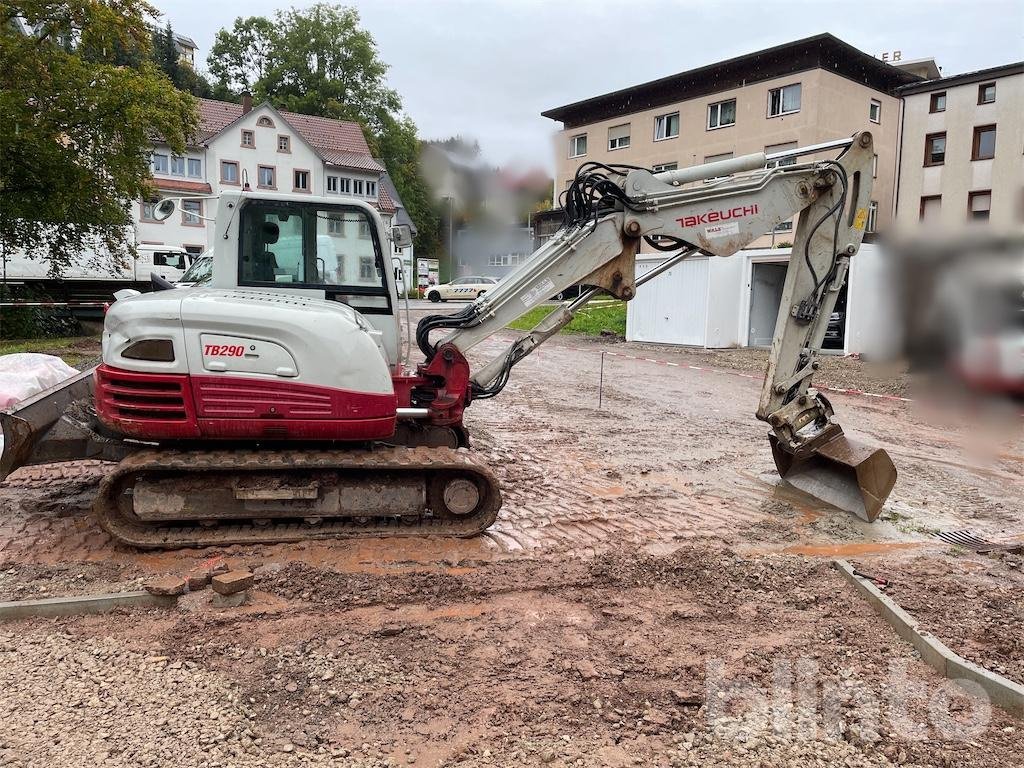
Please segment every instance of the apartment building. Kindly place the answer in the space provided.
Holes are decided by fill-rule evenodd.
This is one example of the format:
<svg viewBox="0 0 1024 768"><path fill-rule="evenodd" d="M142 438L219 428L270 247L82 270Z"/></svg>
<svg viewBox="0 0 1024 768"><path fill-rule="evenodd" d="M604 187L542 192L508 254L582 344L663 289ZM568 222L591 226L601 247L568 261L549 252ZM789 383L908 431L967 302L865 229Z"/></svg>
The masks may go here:
<svg viewBox="0 0 1024 768"><path fill-rule="evenodd" d="M926 228L932 233L984 226L996 232L1019 231L1024 225L1024 61L993 68L906 85L898 89L903 106L896 221L901 230L912 232Z"/></svg>
<svg viewBox="0 0 1024 768"><path fill-rule="evenodd" d="M570 183L578 166L587 161L633 164L660 170L670 170L761 151L769 153L844 137L864 129L872 131L877 155L869 229L875 231L888 226L895 190L896 159L899 136L899 99L894 93L899 86L920 80L920 76L877 59L826 33L544 111L543 115L564 124L557 136L555 199ZM793 222L784 222L776 233L755 243L764 246L791 239Z"/></svg>
<svg viewBox="0 0 1024 768"><path fill-rule="evenodd" d="M155 143L151 159L151 169L158 196L134 203L137 241L141 244L178 245L195 254L208 249L214 236L213 223L203 218L214 213L209 200L184 200L179 213L164 221L154 219L155 207L162 197L215 195L223 191L244 189L357 197L376 205L388 225L396 213L397 203L380 182L384 168L371 154L359 124L277 110L267 102L255 106L247 96L241 104L199 98L200 123L197 138L184 154L174 154L166 144Z"/></svg>

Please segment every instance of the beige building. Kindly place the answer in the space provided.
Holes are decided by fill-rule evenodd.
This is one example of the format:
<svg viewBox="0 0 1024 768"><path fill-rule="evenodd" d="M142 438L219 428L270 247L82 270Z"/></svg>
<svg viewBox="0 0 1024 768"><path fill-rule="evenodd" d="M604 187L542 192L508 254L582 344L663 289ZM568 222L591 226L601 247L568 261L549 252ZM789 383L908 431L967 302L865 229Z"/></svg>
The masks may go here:
<svg viewBox="0 0 1024 768"><path fill-rule="evenodd" d="M664 171L761 151L769 153L844 137L865 129L873 132L877 156L869 231L887 227L893 207L899 131L899 99L893 94L899 86L920 80L919 76L877 59L828 34L822 34L549 110L542 115L564 123L556 139L556 198L569 184L580 164L589 161L638 165ZM793 222L784 222L772 236L761 239L757 246L791 239Z"/></svg>
<svg viewBox="0 0 1024 768"><path fill-rule="evenodd" d="M1024 224L1024 61L995 68L907 85L898 90L903 99L902 133L896 220L901 229L913 231L922 229L955 231L970 226L986 226L997 231L1019 231Z"/></svg>

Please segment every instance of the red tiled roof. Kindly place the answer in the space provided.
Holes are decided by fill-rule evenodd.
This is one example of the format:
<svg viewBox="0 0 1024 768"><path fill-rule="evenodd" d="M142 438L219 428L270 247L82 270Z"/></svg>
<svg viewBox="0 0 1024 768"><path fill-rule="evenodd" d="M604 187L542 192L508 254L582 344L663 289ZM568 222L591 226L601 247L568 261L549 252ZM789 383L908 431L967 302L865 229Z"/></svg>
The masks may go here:
<svg viewBox="0 0 1024 768"><path fill-rule="evenodd" d="M213 192L209 183L173 179L159 178L154 178L153 181L155 185L159 190L168 191L193 192L197 193L210 194Z"/></svg>
<svg viewBox="0 0 1024 768"><path fill-rule="evenodd" d="M324 159L327 164L348 168L379 172L384 170L372 157L361 127L357 123L282 111L282 116ZM242 116L242 105L207 99L198 99L200 120L199 137L200 142L205 142Z"/></svg>
<svg viewBox="0 0 1024 768"><path fill-rule="evenodd" d="M397 208L386 189L382 184L378 184L378 195L377 208L383 213L395 213Z"/></svg>
<svg viewBox="0 0 1024 768"><path fill-rule="evenodd" d="M321 155L327 165L344 168L377 172L383 172L384 168L368 154L361 154L347 151L329 150L320 150Z"/></svg>

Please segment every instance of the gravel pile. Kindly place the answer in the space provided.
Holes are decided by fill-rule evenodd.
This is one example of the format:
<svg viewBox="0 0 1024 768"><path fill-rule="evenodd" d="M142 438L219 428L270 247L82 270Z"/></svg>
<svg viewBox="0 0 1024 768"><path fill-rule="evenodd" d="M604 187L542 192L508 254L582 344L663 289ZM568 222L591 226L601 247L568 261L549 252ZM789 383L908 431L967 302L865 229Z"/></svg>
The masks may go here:
<svg viewBox="0 0 1024 768"><path fill-rule="evenodd" d="M325 750L310 752L271 735L261 733L254 721L254 712L235 687L191 661L176 661L164 656L149 656L125 650L121 641L113 638L84 638L61 634L0 634L0 767L23 768L94 765L115 766L161 766L218 768L278 765L344 765L372 765Z"/></svg>

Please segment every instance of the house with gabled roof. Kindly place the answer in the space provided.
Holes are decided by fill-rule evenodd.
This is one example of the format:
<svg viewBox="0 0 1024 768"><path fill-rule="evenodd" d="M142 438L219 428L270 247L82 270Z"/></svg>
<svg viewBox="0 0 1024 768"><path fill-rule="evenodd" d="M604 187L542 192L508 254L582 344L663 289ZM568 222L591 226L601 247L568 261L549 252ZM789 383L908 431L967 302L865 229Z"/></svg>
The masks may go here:
<svg viewBox="0 0 1024 768"><path fill-rule="evenodd" d="M241 104L198 98L199 124L197 135L184 154L174 154L166 144L155 142L151 159L151 171L157 196L133 204L138 243L181 246L195 255L208 249L214 235L212 222L205 220L209 201L187 199L169 220L156 221L155 205L164 197L201 196L241 189L347 196L363 199L377 206L388 226L398 210L394 199L380 182L385 167L373 158L361 128L357 123L278 110L268 102L254 105L250 96L244 95Z"/></svg>

